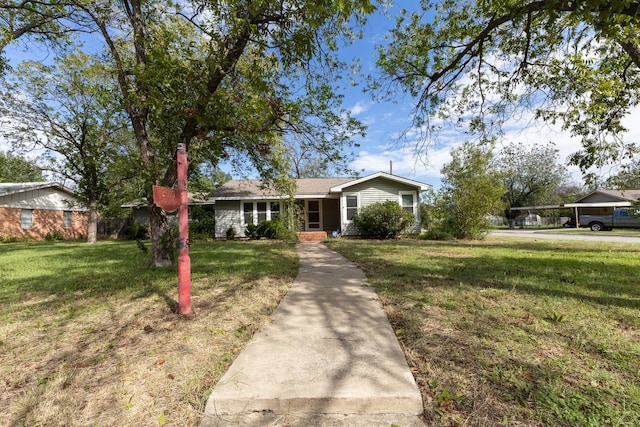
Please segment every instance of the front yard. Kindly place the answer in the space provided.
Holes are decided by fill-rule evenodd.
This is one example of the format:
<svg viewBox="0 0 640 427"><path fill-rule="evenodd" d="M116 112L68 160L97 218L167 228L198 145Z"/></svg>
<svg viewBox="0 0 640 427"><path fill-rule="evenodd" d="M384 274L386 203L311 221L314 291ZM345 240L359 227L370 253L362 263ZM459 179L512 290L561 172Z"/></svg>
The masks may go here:
<svg viewBox="0 0 640 427"><path fill-rule="evenodd" d="M634 245L489 238L481 242L457 242L333 240L328 245L357 263L365 272L380 296L423 394L428 425L504 426L640 426L640 247Z"/></svg>
<svg viewBox="0 0 640 427"><path fill-rule="evenodd" d="M193 317L183 319L172 313L177 299L177 280L175 268L155 270L148 267L148 255L138 249L135 242L100 242L94 245L67 242L41 243L0 244L0 425L15 426L193 426L199 423L209 390L217 381L235 355L269 316L297 274L297 258L292 244L261 242L194 243L191 247Z"/></svg>
<svg viewBox="0 0 640 427"><path fill-rule="evenodd" d="M438 426L640 426L640 246L628 244L525 240L491 237L481 242L431 242L407 239L392 241L332 239L327 244L359 264L379 294L423 394L428 424ZM298 265L293 244L263 241L194 243L191 248L194 317L181 318L172 313L177 295L176 268L148 269L148 256L132 242L102 242L89 246L82 242L0 244L0 419L3 425L83 426L132 425L198 425L208 393L235 355L269 316L296 276Z"/></svg>

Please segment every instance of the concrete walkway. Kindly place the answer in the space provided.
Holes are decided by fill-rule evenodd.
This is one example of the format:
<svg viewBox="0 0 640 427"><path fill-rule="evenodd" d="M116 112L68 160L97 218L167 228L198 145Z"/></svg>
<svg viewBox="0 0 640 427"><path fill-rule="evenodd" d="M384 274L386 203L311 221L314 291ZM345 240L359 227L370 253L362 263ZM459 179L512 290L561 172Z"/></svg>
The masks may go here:
<svg viewBox="0 0 640 427"><path fill-rule="evenodd" d="M393 424L403 427L424 426L419 416L423 410L421 397L396 338L374 290L366 284L365 276L355 265L320 243L304 243L297 246L300 268L298 277L272 316L271 322L257 333L233 363L213 391L207 403L202 427L241 426L380 426L388 427Z"/></svg>

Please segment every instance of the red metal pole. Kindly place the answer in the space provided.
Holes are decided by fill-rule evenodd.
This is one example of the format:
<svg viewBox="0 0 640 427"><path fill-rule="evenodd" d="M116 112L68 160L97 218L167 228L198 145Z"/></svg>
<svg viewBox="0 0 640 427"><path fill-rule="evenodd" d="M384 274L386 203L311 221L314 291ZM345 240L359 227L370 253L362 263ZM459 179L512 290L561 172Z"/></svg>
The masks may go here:
<svg viewBox="0 0 640 427"><path fill-rule="evenodd" d="M191 302L190 261L188 246L188 202L187 179L187 158L185 144L178 144L177 153L177 189L180 193L180 204L178 213L179 231L179 244L178 273L179 313L183 315L187 315L192 313Z"/></svg>

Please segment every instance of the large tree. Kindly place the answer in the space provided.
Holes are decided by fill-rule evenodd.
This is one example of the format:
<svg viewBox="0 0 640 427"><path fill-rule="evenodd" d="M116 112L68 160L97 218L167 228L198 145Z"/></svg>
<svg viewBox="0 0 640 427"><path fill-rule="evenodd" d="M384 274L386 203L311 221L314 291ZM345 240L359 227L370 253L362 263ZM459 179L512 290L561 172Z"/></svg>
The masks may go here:
<svg viewBox="0 0 640 427"><path fill-rule="evenodd" d="M640 89L640 2L627 0L531 0L523 1L501 0L474 1L466 0L420 1L420 11L403 11L387 45L380 47L378 63L383 74L376 85L392 98L399 88L416 96L415 125L425 131L424 143L428 145L441 125L440 119L447 119L480 136L499 136L505 122L514 119L528 110L531 116L559 123L582 143L570 160L585 171L591 167L627 158L637 149L633 141L624 141L626 129L622 121L638 104Z"/></svg>
<svg viewBox="0 0 640 427"><path fill-rule="evenodd" d="M110 189L119 181L110 173L120 157L130 153L126 148L133 138L128 130L126 118L120 107L120 97L107 69L103 66L99 58L77 52L56 59L54 64L49 66L34 62L24 62L18 67L15 79L5 80L5 89L1 90L0 112L10 123L8 135L22 151L35 149L43 153L39 158L40 166L66 182L72 182L79 198L89 208L87 243L96 243L97 236L98 208L109 204Z"/></svg>
<svg viewBox="0 0 640 427"><path fill-rule="evenodd" d="M0 151L0 182L12 182L16 183L25 182L33 182L44 181L44 178L42 170L35 161L23 157L9 152Z"/></svg>
<svg viewBox="0 0 640 427"><path fill-rule="evenodd" d="M511 220L516 213L509 210L513 207L530 206L540 204L551 204L551 198L559 187L567 182L569 177L565 166L559 164L558 151L553 144L537 145L527 145L520 143L510 144L502 149L497 156L497 166L503 175L505 187L505 194L503 198L505 205L505 217Z"/></svg>
<svg viewBox="0 0 640 427"><path fill-rule="evenodd" d="M321 124L328 132L319 134L318 144L347 144L352 133L360 130L340 106L340 100L334 93L336 74L344 66L336 57L339 37L352 35L349 25L360 21L374 9L369 0L337 0L318 2L303 0L284 2L277 0L238 0L227 2L189 1L180 3L137 0L98 0L91 2L74 0L72 14L56 23L72 30L79 28L99 35L108 55L140 153L140 169L146 179L146 195L150 198L152 183L172 187L177 179L174 159L177 143L185 144L191 158L216 161L229 156L248 159L263 176L278 175L284 162L280 146L284 132L303 132ZM161 266L171 262L173 250L162 243L169 229L165 213L150 203L150 215L154 265ZM47 16L46 10L56 4L13 2L12 19L35 8Z"/></svg>
<svg viewBox="0 0 640 427"><path fill-rule="evenodd" d="M504 187L501 173L494 166L494 156L490 143L478 144L466 142L462 145L452 150L452 160L443 166L441 170L442 176L442 186L436 196L436 210L441 221L439 225L456 238L469 239L482 238L485 231L489 225L487 217L502 208L502 197L504 193Z"/></svg>

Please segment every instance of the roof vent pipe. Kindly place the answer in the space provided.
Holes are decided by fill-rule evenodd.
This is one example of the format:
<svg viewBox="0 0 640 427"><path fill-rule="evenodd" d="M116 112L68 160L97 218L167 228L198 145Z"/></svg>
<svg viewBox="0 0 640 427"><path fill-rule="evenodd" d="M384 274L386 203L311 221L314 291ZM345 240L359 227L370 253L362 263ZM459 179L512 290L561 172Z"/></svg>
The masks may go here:
<svg viewBox="0 0 640 427"><path fill-rule="evenodd" d="M393 169L392 160L390 160L389 165L389 174L392 175L393 175Z"/></svg>

